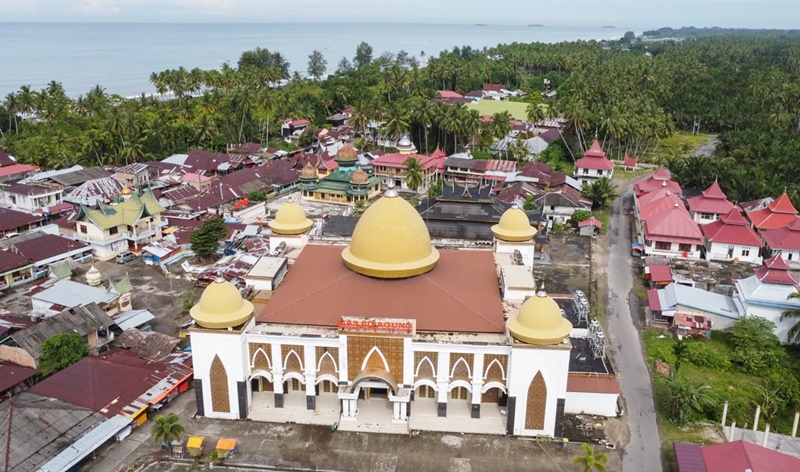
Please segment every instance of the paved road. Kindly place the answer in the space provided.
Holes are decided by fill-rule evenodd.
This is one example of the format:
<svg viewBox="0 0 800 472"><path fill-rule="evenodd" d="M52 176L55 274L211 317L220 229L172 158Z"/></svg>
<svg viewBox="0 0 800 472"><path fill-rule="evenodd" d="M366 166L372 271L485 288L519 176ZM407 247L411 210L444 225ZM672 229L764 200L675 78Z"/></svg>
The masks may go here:
<svg viewBox="0 0 800 472"><path fill-rule="evenodd" d="M626 410L631 436L623 457L623 472L654 472L661 471L659 431L656 420L650 376L644 358L640 340L638 316L632 315L630 299L632 286L631 257L631 240L629 226L629 217L623 214L624 203L632 198L632 192L628 190L612 204L610 223L611 249L606 270L609 290L608 327L612 357L616 368L622 394L625 400Z"/></svg>

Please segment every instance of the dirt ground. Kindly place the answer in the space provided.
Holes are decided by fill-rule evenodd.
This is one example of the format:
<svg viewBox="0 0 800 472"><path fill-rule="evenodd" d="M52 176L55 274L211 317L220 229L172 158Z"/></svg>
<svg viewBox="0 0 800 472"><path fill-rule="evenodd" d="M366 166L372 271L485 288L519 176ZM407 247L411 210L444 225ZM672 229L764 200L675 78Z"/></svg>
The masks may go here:
<svg viewBox="0 0 800 472"><path fill-rule="evenodd" d="M145 265L139 258L127 264L117 264L113 262L94 262L93 264L102 273L103 283L107 286L109 280L119 280L127 273L133 287L132 304L134 309L148 308L157 318L151 322L152 330L174 335L178 333L178 326L183 308L182 303L185 298L193 299L199 295L199 291L195 292L194 281L183 278L167 278L158 267ZM32 284L26 284L11 289L0 298L0 306L19 316L25 316L31 311L31 300L22 294L31 288ZM91 268L92 264L87 263L79 266L73 273L72 280L85 284L85 273Z"/></svg>
<svg viewBox="0 0 800 472"><path fill-rule="evenodd" d="M533 271L537 284L544 283L546 290L550 293L570 293L576 289L587 291L589 286L589 274L590 270L589 249L591 242L591 238L574 235L551 235L551 243L547 250L551 260L551 264L534 264Z"/></svg>

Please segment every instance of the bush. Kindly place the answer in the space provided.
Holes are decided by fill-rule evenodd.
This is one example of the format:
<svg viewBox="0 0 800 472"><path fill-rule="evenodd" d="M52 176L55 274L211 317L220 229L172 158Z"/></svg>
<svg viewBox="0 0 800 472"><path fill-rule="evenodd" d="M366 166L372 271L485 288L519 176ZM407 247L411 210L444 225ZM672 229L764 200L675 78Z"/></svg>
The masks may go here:
<svg viewBox="0 0 800 472"><path fill-rule="evenodd" d="M579 209L574 212L571 216L570 220L572 224L576 225L580 222L589 219L591 216L591 211Z"/></svg>
<svg viewBox="0 0 800 472"><path fill-rule="evenodd" d="M671 366L675 366L676 358L674 350L675 339L669 337L659 338L659 333L652 331L644 331L644 338L647 353L653 363L659 360L666 362Z"/></svg>
<svg viewBox="0 0 800 472"><path fill-rule="evenodd" d="M248 199L254 202L257 202L266 201L268 197L266 191L255 190L251 191L248 195Z"/></svg>
<svg viewBox="0 0 800 472"><path fill-rule="evenodd" d="M686 359L691 363L700 367L704 367L720 371L729 371L731 368L731 361L729 357L716 351L708 344L701 341L689 343L686 348Z"/></svg>
<svg viewBox="0 0 800 472"><path fill-rule="evenodd" d="M763 375L784 362L786 358L786 353L773 331L775 324L763 318L753 316L749 316L738 321L730 330L730 342L734 349L730 359L733 365L743 372Z"/></svg>
<svg viewBox="0 0 800 472"><path fill-rule="evenodd" d="M60 333L44 341L41 346L42 355L39 360L39 369L45 377L72 365L80 360L88 354L88 348L82 336L71 333Z"/></svg>

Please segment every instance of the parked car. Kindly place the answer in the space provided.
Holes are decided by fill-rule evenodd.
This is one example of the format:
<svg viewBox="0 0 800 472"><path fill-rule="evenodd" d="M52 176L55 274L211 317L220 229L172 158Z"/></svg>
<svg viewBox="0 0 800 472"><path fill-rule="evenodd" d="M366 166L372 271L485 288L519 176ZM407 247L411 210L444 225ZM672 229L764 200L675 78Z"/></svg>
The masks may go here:
<svg viewBox="0 0 800 472"><path fill-rule="evenodd" d="M125 253L118 254L116 257L116 262L119 264L125 264L135 259L135 254L131 252L123 252Z"/></svg>

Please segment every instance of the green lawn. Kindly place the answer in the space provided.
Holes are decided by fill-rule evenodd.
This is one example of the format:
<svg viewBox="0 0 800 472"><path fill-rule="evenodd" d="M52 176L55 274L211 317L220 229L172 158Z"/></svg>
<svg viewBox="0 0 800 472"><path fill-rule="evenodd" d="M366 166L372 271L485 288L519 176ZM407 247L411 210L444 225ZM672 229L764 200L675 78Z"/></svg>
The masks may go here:
<svg viewBox="0 0 800 472"><path fill-rule="evenodd" d="M659 162L659 159L663 159L675 155L685 155L693 153L703 145L715 137L713 134L706 134L692 135L690 132L680 131L675 133L669 138L662 140L657 149L650 149L647 153L642 156L642 162L653 163Z"/></svg>
<svg viewBox="0 0 800 472"><path fill-rule="evenodd" d="M467 108L476 110L482 115L492 115L499 112L508 111L514 119L521 120L527 120L527 110L528 104L523 102L498 101L492 100L481 100L476 103L467 104Z"/></svg>

